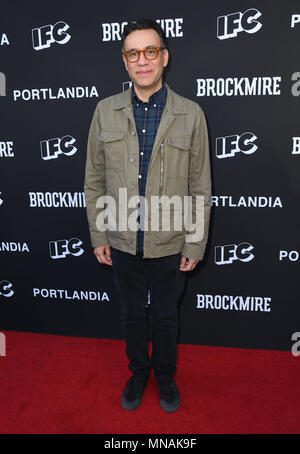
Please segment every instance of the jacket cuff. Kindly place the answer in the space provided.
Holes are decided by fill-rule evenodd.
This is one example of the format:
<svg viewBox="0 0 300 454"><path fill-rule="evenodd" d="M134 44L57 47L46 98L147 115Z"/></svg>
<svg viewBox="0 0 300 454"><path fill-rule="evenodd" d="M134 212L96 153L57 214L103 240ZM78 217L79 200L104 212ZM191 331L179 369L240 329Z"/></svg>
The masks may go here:
<svg viewBox="0 0 300 454"><path fill-rule="evenodd" d="M108 238L106 232L95 232L90 234L91 238L91 243L93 248L100 247L102 247L108 244L109 243Z"/></svg>
<svg viewBox="0 0 300 454"><path fill-rule="evenodd" d="M197 246L193 245L190 243L185 243L182 251L182 255L190 259L201 260L203 260L205 250L205 246Z"/></svg>

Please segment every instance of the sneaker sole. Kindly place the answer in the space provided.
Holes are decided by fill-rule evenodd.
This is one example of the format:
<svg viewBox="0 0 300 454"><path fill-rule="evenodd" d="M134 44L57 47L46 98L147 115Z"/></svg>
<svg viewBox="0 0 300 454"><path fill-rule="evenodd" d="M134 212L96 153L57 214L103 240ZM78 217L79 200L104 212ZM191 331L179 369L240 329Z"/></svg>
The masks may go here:
<svg viewBox="0 0 300 454"><path fill-rule="evenodd" d="M138 408L141 403L142 399L137 399L134 401L129 401L123 396L122 396L121 400L121 404L123 408L123 409L128 410L133 410L137 408Z"/></svg>
<svg viewBox="0 0 300 454"><path fill-rule="evenodd" d="M160 400L160 405L163 410L169 413L177 411L180 406L180 399L173 404L171 404L163 400Z"/></svg>

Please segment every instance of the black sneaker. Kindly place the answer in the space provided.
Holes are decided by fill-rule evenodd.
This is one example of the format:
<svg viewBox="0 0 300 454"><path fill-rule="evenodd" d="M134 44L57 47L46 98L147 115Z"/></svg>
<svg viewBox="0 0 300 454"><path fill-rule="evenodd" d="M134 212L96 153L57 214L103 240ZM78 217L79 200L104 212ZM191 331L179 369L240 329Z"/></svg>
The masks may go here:
<svg viewBox="0 0 300 454"><path fill-rule="evenodd" d="M160 400L160 404L162 409L167 412L173 412L177 410L179 408L180 404L180 397L178 389L174 380L170 379L162 382L158 382L159 394Z"/></svg>
<svg viewBox="0 0 300 454"><path fill-rule="evenodd" d="M140 404L142 400L142 396L148 380L142 380L132 376L128 381L122 395L121 402L123 408L127 410L132 410L137 408Z"/></svg>

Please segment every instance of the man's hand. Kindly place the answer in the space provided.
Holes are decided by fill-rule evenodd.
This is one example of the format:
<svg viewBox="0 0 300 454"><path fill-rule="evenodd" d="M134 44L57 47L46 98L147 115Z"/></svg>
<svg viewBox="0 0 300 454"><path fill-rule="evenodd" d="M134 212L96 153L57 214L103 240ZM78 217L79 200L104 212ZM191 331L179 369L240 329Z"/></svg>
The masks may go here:
<svg viewBox="0 0 300 454"><path fill-rule="evenodd" d="M190 271L194 269L199 261L199 260L194 259L190 259L184 256L182 256L180 266L180 270L183 271Z"/></svg>
<svg viewBox="0 0 300 454"><path fill-rule="evenodd" d="M94 254L95 254L97 259L100 263L105 264L112 266L111 252L109 244L108 244L103 247L100 247L94 248Z"/></svg>

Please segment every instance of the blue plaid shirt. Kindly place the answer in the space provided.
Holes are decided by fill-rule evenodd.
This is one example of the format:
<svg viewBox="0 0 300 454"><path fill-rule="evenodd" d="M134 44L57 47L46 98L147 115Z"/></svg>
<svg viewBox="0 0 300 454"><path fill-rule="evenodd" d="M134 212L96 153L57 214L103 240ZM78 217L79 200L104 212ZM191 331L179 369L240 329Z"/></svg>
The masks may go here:
<svg viewBox="0 0 300 454"><path fill-rule="evenodd" d="M147 103L142 101L136 96L133 88L132 91L132 101L133 109L139 141L139 195L145 197L145 192L148 168L155 139L162 113L166 104L167 92L165 85L163 85L161 89L151 95ZM140 208L140 215L137 221L140 223L140 227L137 232L137 252L143 252L143 246L144 235L143 228L143 206L141 203Z"/></svg>

